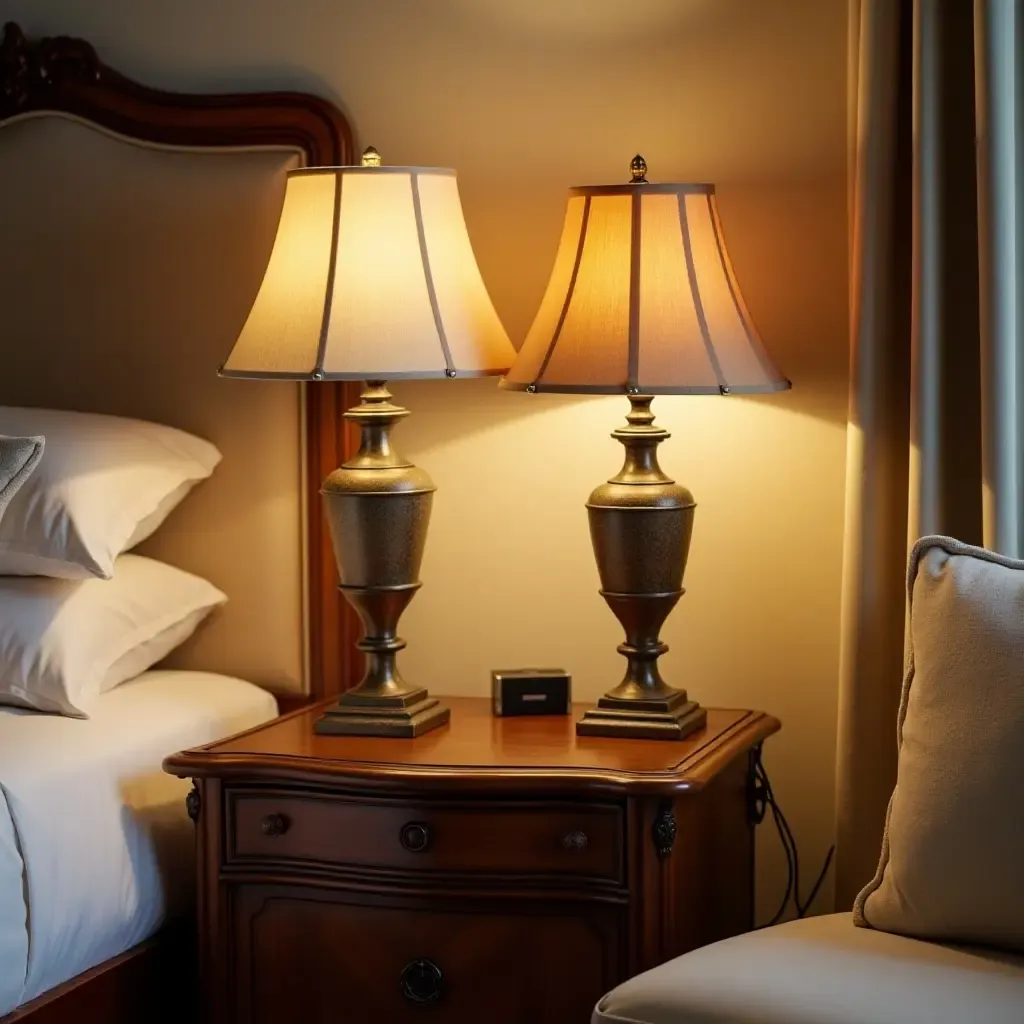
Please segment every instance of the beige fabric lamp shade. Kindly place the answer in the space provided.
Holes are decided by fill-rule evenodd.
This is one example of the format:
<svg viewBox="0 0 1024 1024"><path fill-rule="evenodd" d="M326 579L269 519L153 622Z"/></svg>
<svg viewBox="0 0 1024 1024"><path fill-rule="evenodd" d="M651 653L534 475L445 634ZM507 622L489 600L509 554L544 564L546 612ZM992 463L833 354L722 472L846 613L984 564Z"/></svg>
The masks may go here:
<svg viewBox="0 0 1024 1024"><path fill-rule="evenodd" d="M740 293L723 240L713 185L650 182L640 179L628 184L571 188L561 240L547 291L518 358L502 384L505 389L576 393L717 394L772 392L791 386L766 354Z"/></svg>
<svg viewBox="0 0 1024 1024"><path fill-rule="evenodd" d="M494 309L478 269L466 227L454 170L389 166L355 166L295 170L289 174L277 236L264 279L246 323L221 372L223 376L325 380L362 380L497 375L508 369L515 353Z"/></svg>

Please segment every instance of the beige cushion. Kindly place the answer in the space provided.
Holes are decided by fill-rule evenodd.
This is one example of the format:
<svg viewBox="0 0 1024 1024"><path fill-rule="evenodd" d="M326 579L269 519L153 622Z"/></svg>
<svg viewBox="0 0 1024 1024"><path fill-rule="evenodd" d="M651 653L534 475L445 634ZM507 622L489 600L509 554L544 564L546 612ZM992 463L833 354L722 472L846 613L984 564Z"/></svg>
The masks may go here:
<svg viewBox="0 0 1024 1024"><path fill-rule="evenodd" d="M791 922L706 946L630 980L602 999L592 1017L594 1024L886 1024L1021 1024L1024 1001L1024 957L1006 953L944 946L854 927L848 913Z"/></svg>
<svg viewBox="0 0 1024 1024"><path fill-rule="evenodd" d="M899 755L897 782L889 807L878 872L856 900L853 916L857 924L924 938L987 944L1024 952L1024 637L1024 564L943 537L920 540L912 553L908 577L910 596L910 650L898 721Z"/></svg>
<svg viewBox="0 0 1024 1024"><path fill-rule="evenodd" d="M37 465L44 449L44 438L39 436L31 437L12 437L0 435L0 518L11 500Z"/></svg>

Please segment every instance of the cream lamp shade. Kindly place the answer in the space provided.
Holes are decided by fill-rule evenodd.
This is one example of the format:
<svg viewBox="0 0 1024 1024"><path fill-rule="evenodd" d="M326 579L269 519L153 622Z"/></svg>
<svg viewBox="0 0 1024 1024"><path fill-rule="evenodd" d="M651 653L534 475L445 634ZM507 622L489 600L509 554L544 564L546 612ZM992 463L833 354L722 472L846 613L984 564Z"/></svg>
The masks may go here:
<svg viewBox="0 0 1024 1024"><path fill-rule="evenodd" d="M504 372L514 359L514 351L494 309L478 269L466 227L454 170L374 165L301 169L289 173L277 236L265 275L251 312L221 372L222 376L311 380L374 380L495 375Z"/></svg>
<svg viewBox="0 0 1024 1024"><path fill-rule="evenodd" d="M631 183L571 188L561 238L546 294L517 359L501 384L505 389L573 393L714 394L771 392L791 387L764 350L740 293L723 240L713 185L645 182L644 165Z"/></svg>

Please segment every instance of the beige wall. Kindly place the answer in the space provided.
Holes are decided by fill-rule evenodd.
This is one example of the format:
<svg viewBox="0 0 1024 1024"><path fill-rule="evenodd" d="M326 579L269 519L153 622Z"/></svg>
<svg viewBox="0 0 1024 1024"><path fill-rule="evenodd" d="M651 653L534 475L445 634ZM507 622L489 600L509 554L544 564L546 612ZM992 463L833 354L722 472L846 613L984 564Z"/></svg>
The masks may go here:
<svg viewBox="0 0 1024 1024"><path fill-rule="evenodd" d="M458 167L471 234L496 305L517 345L530 323L553 257L568 184L622 180L634 151L644 152L653 178L716 181L725 231L743 290L768 346L795 383L793 393L769 399L661 398L654 407L674 436L663 448L663 464L694 491L700 504L685 596L666 630L665 674L707 704L762 706L783 718L785 731L768 746L768 766L800 841L806 878L831 841L846 387L845 0L318 0L92 0L3 0L0 13L34 33L83 33L112 64L151 83L194 89L300 87L327 94L348 110L360 141L378 146L387 161ZM583 506L590 489L618 467L618 446L606 436L624 414L624 399L586 400L498 393L492 382L408 384L395 391L417 414L401 428L400 442L440 485L420 595L404 619L406 673L442 692L483 694L491 667L557 663L572 671L578 696L593 698L620 676L617 625L598 595ZM766 827L761 836L760 903L766 914L785 880L775 838Z"/></svg>

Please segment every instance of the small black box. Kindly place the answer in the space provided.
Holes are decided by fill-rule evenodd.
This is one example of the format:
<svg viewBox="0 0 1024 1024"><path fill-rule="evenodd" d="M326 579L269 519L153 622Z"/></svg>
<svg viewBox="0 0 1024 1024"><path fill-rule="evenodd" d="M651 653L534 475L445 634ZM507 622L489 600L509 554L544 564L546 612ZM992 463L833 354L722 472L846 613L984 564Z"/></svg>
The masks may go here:
<svg viewBox="0 0 1024 1024"><path fill-rule="evenodd" d="M568 715L571 711L571 676L562 669L517 669L492 671L492 685L493 715L498 716L541 715Z"/></svg>

